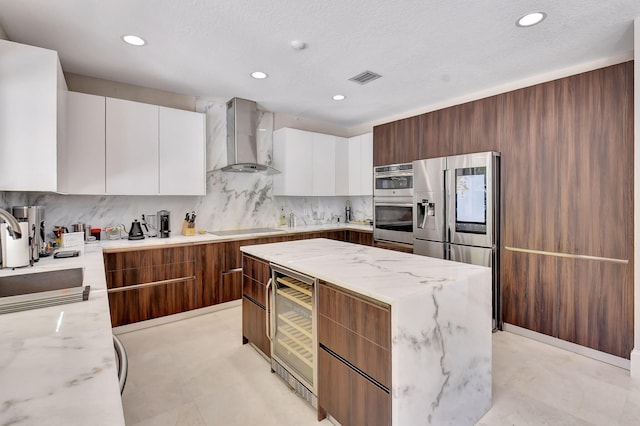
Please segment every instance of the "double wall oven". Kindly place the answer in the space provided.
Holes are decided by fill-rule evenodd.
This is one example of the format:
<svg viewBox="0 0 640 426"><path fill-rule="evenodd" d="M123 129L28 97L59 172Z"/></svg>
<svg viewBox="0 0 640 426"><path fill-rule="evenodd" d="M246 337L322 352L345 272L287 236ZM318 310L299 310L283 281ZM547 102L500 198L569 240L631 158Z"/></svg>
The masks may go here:
<svg viewBox="0 0 640 426"><path fill-rule="evenodd" d="M408 163L374 167L374 240L396 243L413 244L413 163Z"/></svg>

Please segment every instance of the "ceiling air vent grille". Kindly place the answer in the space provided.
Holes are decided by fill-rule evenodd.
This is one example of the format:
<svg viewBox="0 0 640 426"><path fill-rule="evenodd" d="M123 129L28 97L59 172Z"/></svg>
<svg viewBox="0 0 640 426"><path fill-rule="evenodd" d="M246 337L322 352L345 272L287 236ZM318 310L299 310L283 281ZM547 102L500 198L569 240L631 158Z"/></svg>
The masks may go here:
<svg viewBox="0 0 640 426"><path fill-rule="evenodd" d="M381 75L375 73L370 71L365 71L361 73L349 79L349 80L357 83L363 85L368 83L381 77Z"/></svg>

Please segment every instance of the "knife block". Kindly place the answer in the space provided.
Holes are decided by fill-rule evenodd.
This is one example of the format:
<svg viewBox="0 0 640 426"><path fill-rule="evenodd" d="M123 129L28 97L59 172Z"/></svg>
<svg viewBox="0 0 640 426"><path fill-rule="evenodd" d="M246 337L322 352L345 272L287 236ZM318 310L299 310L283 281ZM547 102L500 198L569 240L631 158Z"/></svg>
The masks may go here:
<svg viewBox="0 0 640 426"><path fill-rule="evenodd" d="M189 229L189 224L186 220L184 221L183 222L182 231L182 235L187 236L194 236L196 231L195 225L195 221L194 223L194 227L190 228Z"/></svg>

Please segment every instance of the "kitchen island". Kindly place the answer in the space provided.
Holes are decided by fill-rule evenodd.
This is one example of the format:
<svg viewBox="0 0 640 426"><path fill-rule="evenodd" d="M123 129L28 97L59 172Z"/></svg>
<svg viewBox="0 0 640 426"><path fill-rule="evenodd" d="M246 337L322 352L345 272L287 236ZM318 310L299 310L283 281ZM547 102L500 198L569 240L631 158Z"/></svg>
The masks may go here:
<svg viewBox="0 0 640 426"><path fill-rule="evenodd" d="M328 414L345 423L354 423L356 418L344 412L363 408L332 408L332 393L342 392L338 385L332 386L323 385L322 380L335 380L340 371L356 372L367 379L359 382L341 382L366 387L371 383L388 393L390 403L390 423L396 425L423 424L473 424L491 407L491 270L487 268L323 239L313 239L241 247L242 252L251 258L276 264L318 279L321 292L344 292L337 297L352 297L345 307L361 302L369 305L384 304L390 314L390 386L375 380L349 362L328 372L322 356L335 355L330 348L326 351L322 338L331 339L331 334L324 330L320 321L318 333L320 337L318 376L319 384L319 417ZM337 316L350 318L342 323L363 323L350 312L337 312ZM340 310L333 306L324 307L320 298L318 313ZM353 359L367 358L367 354L358 354L346 347L345 353L353 353ZM347 330L345 336L360 336ZM342 389L344 397L349 398L349 391ZM368 399L365 395L360 402L366 405ZM326 324L335 323L328 317ZM379 424L389 423L378 419ZM335 413L342 410L341 417Z"/></svg>

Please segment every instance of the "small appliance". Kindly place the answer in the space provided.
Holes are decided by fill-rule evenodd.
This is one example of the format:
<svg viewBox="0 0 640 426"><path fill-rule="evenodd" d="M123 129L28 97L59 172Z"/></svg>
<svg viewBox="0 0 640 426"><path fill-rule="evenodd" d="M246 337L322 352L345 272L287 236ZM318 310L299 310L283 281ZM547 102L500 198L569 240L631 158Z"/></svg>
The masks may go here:
<svg viewBox="0 0 640 426"><path fill-rule="evenodd" d="M13 206L12 211L14 217L20 222L28 222L28 232L27 236L29 240L30 254L32 261L37 262L41 255L47 255L45 248L45 210L44 206Z"/></svg>
<svg viewBox="0 0 640 426"><path fill-rule="evenodd" d="M158 224L159 222L158 237L161 238L168 238L170 235L170 212L166 210L161 210L157 212Z"/></svg>
<svg viewBox="0 0 640 426"><path fill-rule="evenodd" d="M6 223L0 223L0 244L1 262L0 267L5 268L14 268L26 266L32 264L30 252L29 238L27 236L29 232L29 227L28 222L19 222L22 237L18 239L14 239L7 228L14 229Z"/></svg>
<svg viewBox="0 0 640 426"><path fill-rule="evenodd" d="M145 238L142 229L140 222L139 223L136 218L132 224L131 225L130 232L129 230L128 240L140 240Z"/></svg>

